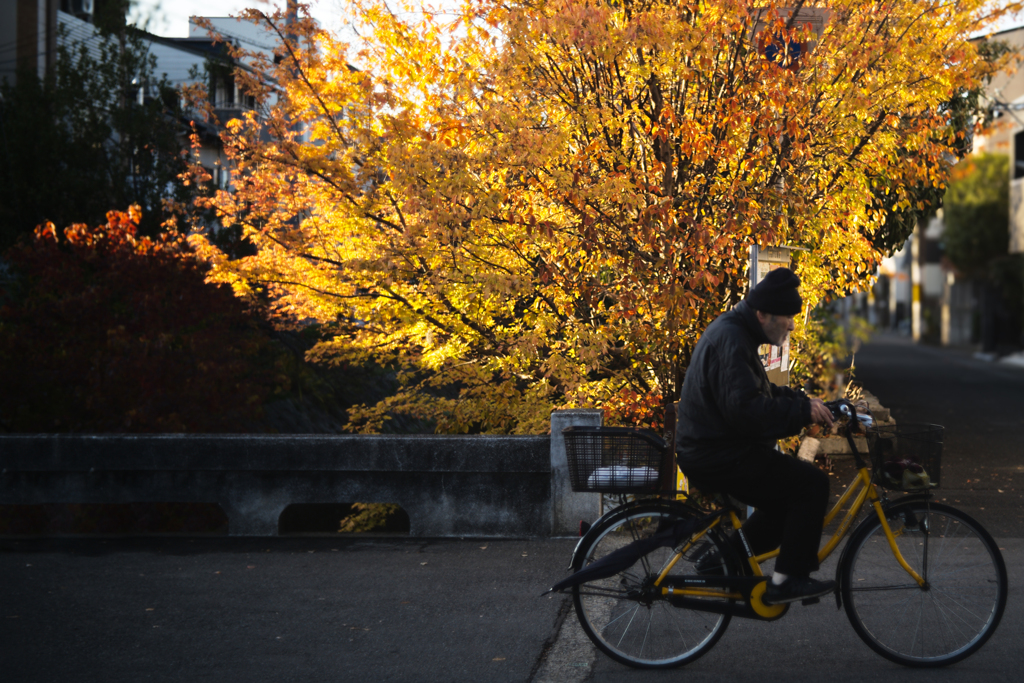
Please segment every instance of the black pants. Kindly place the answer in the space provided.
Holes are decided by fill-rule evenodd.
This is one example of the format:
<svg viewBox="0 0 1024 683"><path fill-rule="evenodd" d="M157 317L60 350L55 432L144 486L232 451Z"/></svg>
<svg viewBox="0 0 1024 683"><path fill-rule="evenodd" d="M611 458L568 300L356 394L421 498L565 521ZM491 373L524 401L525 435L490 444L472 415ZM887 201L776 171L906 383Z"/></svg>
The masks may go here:
<svg viewBox="0 0 1024 683"><path fill-rule="evenodd" d="M726 469L710 470L684 470L693 485L701 491L725 493L757 509L742 526L754 555L765 553L781 546L774 570L787 575L805 576L819 568L817 556L830 492L828 475L813 465L771 449L751 451ZM741 548L741 557L746 557Z"/></svg>

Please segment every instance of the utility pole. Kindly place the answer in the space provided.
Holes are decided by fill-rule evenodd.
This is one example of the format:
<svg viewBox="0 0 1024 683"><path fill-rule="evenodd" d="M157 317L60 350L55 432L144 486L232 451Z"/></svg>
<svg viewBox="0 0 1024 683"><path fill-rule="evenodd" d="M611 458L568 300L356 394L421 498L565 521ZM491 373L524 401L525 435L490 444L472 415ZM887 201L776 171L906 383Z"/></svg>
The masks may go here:
<svg viewBox="0 0 1024 683"><path fill-rule="evenodd" d="M921 272L920 259L923 253L921 246L923 235L920 219L918 220L911 238L911 325L912 339L916 342L920 341L922 332L921 297Z"/></svg>

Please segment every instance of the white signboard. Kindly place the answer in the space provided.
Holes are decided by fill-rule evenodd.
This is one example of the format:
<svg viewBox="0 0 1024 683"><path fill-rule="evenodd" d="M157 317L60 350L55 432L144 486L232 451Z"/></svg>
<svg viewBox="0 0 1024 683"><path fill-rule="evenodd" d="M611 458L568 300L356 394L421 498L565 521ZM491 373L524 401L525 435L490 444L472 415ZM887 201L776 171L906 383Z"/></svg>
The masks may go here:
<svg viewBox="0 0 1024 683"><path fill-rule="evenodd" d="M781 267L790 267L790 249L785 247L767 247L765 248L752 248L751 259L752 272L751 287L755 286L771 270ZM790 342L788 337L781 347L767 344L761 345L758 350L759 355L771 381L777 385L788 385Z"/></svg>

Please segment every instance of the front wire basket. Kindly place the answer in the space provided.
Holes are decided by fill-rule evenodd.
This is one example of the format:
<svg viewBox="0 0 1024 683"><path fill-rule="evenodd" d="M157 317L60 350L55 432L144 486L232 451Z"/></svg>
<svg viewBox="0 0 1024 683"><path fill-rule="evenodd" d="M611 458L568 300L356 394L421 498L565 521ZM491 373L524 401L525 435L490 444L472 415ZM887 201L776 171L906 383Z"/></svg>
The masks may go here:
<svg viewBox="0 0 1024 683"><path fill-rule="evenodd" d="M938 425L926 424L879 425L867 432L873 468L873 478L876 484L886 489L911 492L938 488L941 480L941 459L944 427Z"/></svg>
<svg viewBox="0 0 1024 683"><path fill-rule="evenodd" d="M573 491L630 494L658 492L667 445L660 436L650 430L621 427L593 427L571 426L562 431L564 439L571 486Z"/></svg>

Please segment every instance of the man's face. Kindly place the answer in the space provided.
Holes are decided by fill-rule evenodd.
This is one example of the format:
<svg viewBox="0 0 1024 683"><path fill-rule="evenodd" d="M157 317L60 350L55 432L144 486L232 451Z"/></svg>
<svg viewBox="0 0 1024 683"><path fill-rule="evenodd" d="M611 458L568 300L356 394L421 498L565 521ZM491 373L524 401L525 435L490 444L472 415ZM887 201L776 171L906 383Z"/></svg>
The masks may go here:
<svg viewBox="0 0 1024 683"><path fill-rule="evenodd" d="M781 346L788 336L791 331L795 329L794 316L767 314L760 311L756 312L759 321L766 336L774 345Z"/></svg>

